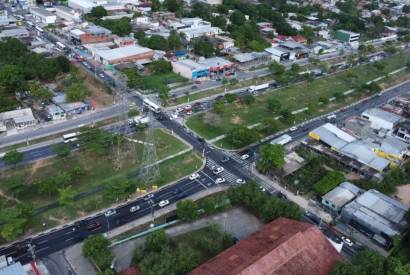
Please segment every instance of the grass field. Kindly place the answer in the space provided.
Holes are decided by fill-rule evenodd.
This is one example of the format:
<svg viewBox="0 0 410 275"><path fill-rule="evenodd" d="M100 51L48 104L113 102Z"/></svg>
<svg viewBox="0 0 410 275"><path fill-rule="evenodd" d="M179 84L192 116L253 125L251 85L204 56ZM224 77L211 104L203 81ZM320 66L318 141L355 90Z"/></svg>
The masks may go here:
<svg viewBox="0 0 410 275"><path fill-rule="evenodd" d="M279 113L273 113L268 110L266 102L272 98L280 101L282 108L292 111L305 107L311 107L309 112L303 112L295 115L294 122L297 123L320 114L325 113L349 104L367 95L356 92L354 92L340 101L336 101L323 105L318 105L319 98L329 98L333 97L335 93L342 93L378 77L383 76L387 73L402 67L406 64L408 57L404 55L397 55L384 60L385 66L381 71L370 65L365 65L341 72L331 76L314 80L311 84L304 83L272 91L257 97L255 103L248 105L241 104L237 102L226 106L225 110L221 115L221 123L218 125L208 125L203 121L204 113L197 114L191 117L187 120L187 125L200 135L207 139L211 139L221 135L225 134L236 125L243 125L247 126L261 122L267 117L276 117ZM391 83L396 79L394 75L383 81ZM279 129L290 126L279 123ZM221 144L227 146L223 140Z"/></svg>

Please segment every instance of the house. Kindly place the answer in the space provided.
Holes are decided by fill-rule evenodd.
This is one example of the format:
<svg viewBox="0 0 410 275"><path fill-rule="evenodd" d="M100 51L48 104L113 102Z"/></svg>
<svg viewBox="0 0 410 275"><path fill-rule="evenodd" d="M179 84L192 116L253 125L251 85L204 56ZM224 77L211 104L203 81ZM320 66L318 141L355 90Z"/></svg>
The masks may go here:
<svg viewBox="0 0 410 275"><path fill-rule="evenodd" d="M370 108L372 109L368 109L361 114L361 117L370 121L371 123L370 127L376 130L382 129L389 130L393 130L394 126L402 120L402 118L401 117L397 115L383 110L378 108Z"/></svg>
<svg viewBox="0 0 410 275"><path fill-rule="evenodd" d="M342 207L354 199L354 198L364 191L350 182L343 182L338 186L324 195L321 202L325 206L331 210L336 213L340 213Z"/></svg>
<svg viewBox="0 0 410 275"><path fill-rule="evenodd" d="M300 35L295 35L297 36L292 36L291 38L294 42L298 43L305 44L307 43L307 39L304 36Z"/></svg>
<svg viewBox="0 0 410 275"><path fill-rule="evenodd" d="M398 122L393 131L394 136L410 145L410 121L406 120L407 121Z"/></svg>
<svg viewBox="0 0 410 275"><path fill-rule="evenodd" d="M36 125L37 121L34 116L32 112L31 108L25 108L23 109L19 109L11 111L0 113L0 131L5 131L14 128L18 129L22 129L27 127Z"/></svg>
<svg viewBox="0 0 410 275"><path fill-rule="evenodd" d="M49 11L43 8L30 8L30 12L36 20L42 23L47 25L50 24L55 24L57 19L56 15L55 15Z"/></svg>
<svg viewBox="0 0 410 275"><path fill-rule="evenodd" d="M263 274L270 275L280 275L284 274L289 275L306 274L327 275L335 264L341 260L341 256L326 237L322 233L319 228L311 224L283 218L279 218L266 225L261 229L238 243L234 245L187 274L192 275L232 275L236 274L247 275Z"/></svg>
<svg viewBox="0 0 410 275"><path fill-rule="evenodd" d="M131 62L135 62L145 60L152 60L154 55L154 51L148 48L137 45L129 45L127 46L114 48L112 49L106 49L96 50L94 53L94 58L100 62L105 65L112 65Z"/></svg>
<svg viewBox="0 0 410 275"><path fill-rule="evenodd" d="M189 41L196 38L204 36L214 36L222 33L221 29L217 27L212 27L210 22L205 21L200 18L182 18L177 21L173 21L169 22L169 26L173 29L180 33L184 34L186 40Z"/></svg>
<svg viewBox="0 0 410 275"><path fill-rule="evenodd" d="M50 104L46 106L45 109L48 115L49 119L54 120L52 121L64 119L66 118L66 114L64 110L60 107L54 104Z"/></svg>
<svg viewBox="0 0 410 275"><path fill-rule="evenodd" d="M193 80L204 77L208 77L209 73L209 67L200 64L194 61L187 59L182 59L184 60L174 61L176 62L171 62L173 70L173 72L178 74L188 79L193 79Z"/></svg>
<svg viewBox="0 0 410 275"><path fill-rule="evenodd" d="M207 37L206 40L210 42L213 46L213 47L218 49L221 50L228 49L234 47L234 39L224 36L217 35L215 36Z"/></svg>
<svg viewBox="0 0 410 275"><path fill-rule="evenodd" d="M383 194L376 190L370 189L342 208L341 217L343 221L369 236L373 237L378 234L377 240L383 238L387 244L390 242L394 236L399 235L404 231L407 225L406 220L406 214L409 208L409 207Z"/></svg>
<svg viewBox="0 0 410 275"><path fill-rule="evenodd" d="M84 13L89 13L93 7L100 6L105 5L109 2L106 0L68 0L68 7L73 8L71 9L79 10Z"/></svg>

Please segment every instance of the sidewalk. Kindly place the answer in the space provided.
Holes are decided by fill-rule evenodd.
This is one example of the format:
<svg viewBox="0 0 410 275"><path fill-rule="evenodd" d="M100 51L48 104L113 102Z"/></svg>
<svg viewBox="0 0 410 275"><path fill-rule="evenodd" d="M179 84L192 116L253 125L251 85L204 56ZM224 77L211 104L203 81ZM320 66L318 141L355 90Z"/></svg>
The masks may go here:
<svg viewBox="0 0 410 275"><path fill-rule="evenodd" d="M263 226L263 223L256 218L256 217L240 208L234 208L222 213L217 214L200 219L192 223L185 223L165 229L165 231L168 236L173 237L187 233L207 226L213 224L220 225L221 229L229 233L238 239L242 239L246 237L259 229ZM116 265L116 270L120 271L128 267L131 262L135 248L143 245L146 237L140 237L142 238L135 239L119 245L112 248L112 251L116 257L117 260Z"/></svg>
<svg viewBox="0 0 410 275"><path fill-rule="evenodd" d="M252 165L252 172L258 179L284 194L286 195L287 199L295 203L304 209L314 214L319 217L324 221L328 223L332 222L332 218L331 215L321 209L313 204L312 201L305 198L301 196L295 194L281 186L280 184L265 176L257 172L254 165Z"/></svg>

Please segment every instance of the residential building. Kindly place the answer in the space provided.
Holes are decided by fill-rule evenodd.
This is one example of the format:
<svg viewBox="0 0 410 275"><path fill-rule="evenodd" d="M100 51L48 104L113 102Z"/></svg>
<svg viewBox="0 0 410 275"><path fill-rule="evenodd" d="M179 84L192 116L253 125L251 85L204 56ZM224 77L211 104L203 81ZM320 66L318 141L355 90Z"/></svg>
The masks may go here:
<svg viewBox="0 0 410 275"><path fill-rule="evenodd" d="M351 201L357 196L364 191L350 182L344 182L329 192L324 195L321 202L324 206L328 207L331 210L336 213L340 213L342 207Z"/></svg>
<svg viewBox="0 0 410 275"><path fill-rule="evenodd" d="M368 109L361 114L361 117L370 121L371 123L371 127L376 130L384 129L387 130L393 130L394 126L402 120L402 118L401 117L397 115L383 110L378 108L370 108L372 109Z"/></svg>
<svg viewBox="0 0 410 275"><path fill-rule="evenodd" d="M271 56L269 53L265 52L252 52L250 53L242 53L236 54L232 56L236 63L240 69L249 69L264 65L270 64L272 61Z"/></svg>
<svg viewBox="0 0 410 275"><path fill-rule="evenodd" d="M349 31L343 30L336 30L334 34L335 39L336 39L343 42L348 43L358 42L360 37L360 34Z"/></svg>
<svg viewBox="0 0 410 275"><path fill-rule="evenodd" d="M214 48L216 48L220 50L225 50L234 47L234 39L224 36L217 35L215 36L207 37L206 39L212 44Z"/></svg>
<svg viewBox="0 0 410 275"><path fill-rule="evenodd" d="M29 31L25 28L16 28L14 29L7 29L0 32L0 41L1 39L12 38L17 38L19 39L31 37Z"/></svg>
<svg viewBox="0 0 410 275"><path fill-rule="evenodd" d="M97 50L94 53L94 58L100 62L105 65L112 65L130 62L135 62L145 60L152 60L154 55L154 51L148 48L143 47L138 45L128 45L130 46L119 47L111 49L107 49Z"/></svg>
<svg viewBox="0 0 410 275"><path fill-rule="evenodd" d="M73 22L81 22L81 14L80 12L65 6L55 6L55 8L56 16L66 21Z"/></svg>
<svg viewBox="0 0 410 275"><path fill-rule="evenodd" d="M208 77L209 73L209 68L194 61L187 59L182 59L184 60L174 61L176 62L171 62L172 66L174 72L188 79L193 79L193 80L204 77Z"/></svg>
<svg viewBox="0 0 410 275"><path fill-rule="evenodd" d="M266 225L261 229L233 246L222 252L215 257L191 271L188 275L232 275L236 274L247 275L263 274L278 275L306 274L325 275L329 274L332 268L341 258L339 254L330 242L323 234L318 227L311 224L305 223L284 218L279 218Z"/></svg>
<svg viewBox="0 0 410 275"><path fill-rule="evenodd" d="M111 31L105 28L99 26L91 25L81 31L85 32L79 36L82 45L83 44L88 44L106 42L111 40Z"/></svg>
<svg viewBox="0 0 410 275"><path fill-rule="evenodd" d="M222 33L221 29L217 27L212 27L210 23L199 18L183 18L177 21L173 21L169 22L169 26L173 29L177 30L177 32L185 34L185 38L188 42L189 40L204 36L214 36Z"/></svg>
<svg viewBox="0 0 410 275"><path fill-rule="evenodd" d="M391 238L402 233L405 229L407 225L405 217L409 207L383 194L376 190L370 189L345 206L341 211L342 220L362 232L370 236L378 235L378 237L384 238L386 242L391 241Z"/></svg>
<svg viewBox="0 0 410 275"><path fill-rule="evenodd" d="M410 143L410 121L406 120L407 121L398 122L394 129L393 133L395 136L396 137L405 142L408 144Z"/></svg>
<svg viewBox="0 0 410 275"><path fill-rule="evenodd" d="M32 8L31 7L30 12L36 20L38 22L40 22L46 25L51 24L55 24L57 18L56 15L55 15L49 11L43 8Z"/></svg>
<svg viewBox="0 0 410 275"><path fill-rule="evenodd" d="M108 3L107 0L68 0L68 7L73 8L71 9L79 10L84 13L89 13L93 7L105 5Z"/></svg>
<svg viewBox="0 0 410 275"><path fill-rule="evenodd" d="M64 110L60 107L54 104L48 104L45 109L49 117L49 119L54 120L59 120L64 119L66 118L66 114Z"/></svg>
<svg viewBox="0 0 410 275"><path fill-rule="evenodd" d="M8 15L0 15L0 27L6 27L4 28L11 27L15 27L16 25L17 20L15 18L7 16Z"/></svg>
<svg viewBox="0 0 410 275"><path fill-rule="evenodd" d="M18 129L22 129L27 127L36 125L37 121L34 116L32 112L31 108L25 108L23 109L19 109L11 111L0 113L0 131L4 131L15 128Z"/></svg>

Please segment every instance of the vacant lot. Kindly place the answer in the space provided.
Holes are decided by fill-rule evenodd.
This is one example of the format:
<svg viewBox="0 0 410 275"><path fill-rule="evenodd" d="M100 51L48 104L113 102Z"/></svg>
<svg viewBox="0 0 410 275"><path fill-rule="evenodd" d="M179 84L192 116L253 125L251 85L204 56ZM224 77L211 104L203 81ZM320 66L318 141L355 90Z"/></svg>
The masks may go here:
<svg viewBox="0 0 410 275"><path fill-rule="evenodd" d="M253 104L247 105L236 103L228 105L226 107L221 115L221 122L217 125L210 125L203 122L204 113L197 114L188 119L187 124L189 127L202 136L209 139L225 134L240 122L239 124L247 126L262 122L264 118L271 117L275 117L279 115L268 110L266 102L270 99L280 100L281 108L293 111L309 106L309 112L303 112L296 115L293 122L297 123L320 114L325 113L349 104L368 95L358 92L354 92L341 100L326 104L317 105L321 98L328 99L332 97L337 93L341 93L358 86L392 71L404 66L409 58L405 55L397 55L382 61L385 65L382 69L378 69L373 65L367 65L354 68L336 74L328 77L317 79L310 83L304 83L280 89L258 96ZM389 83L394 82L396 76L392 76L382 81ZM290 125L279 125L279 128L286 127Z"/></svg>

